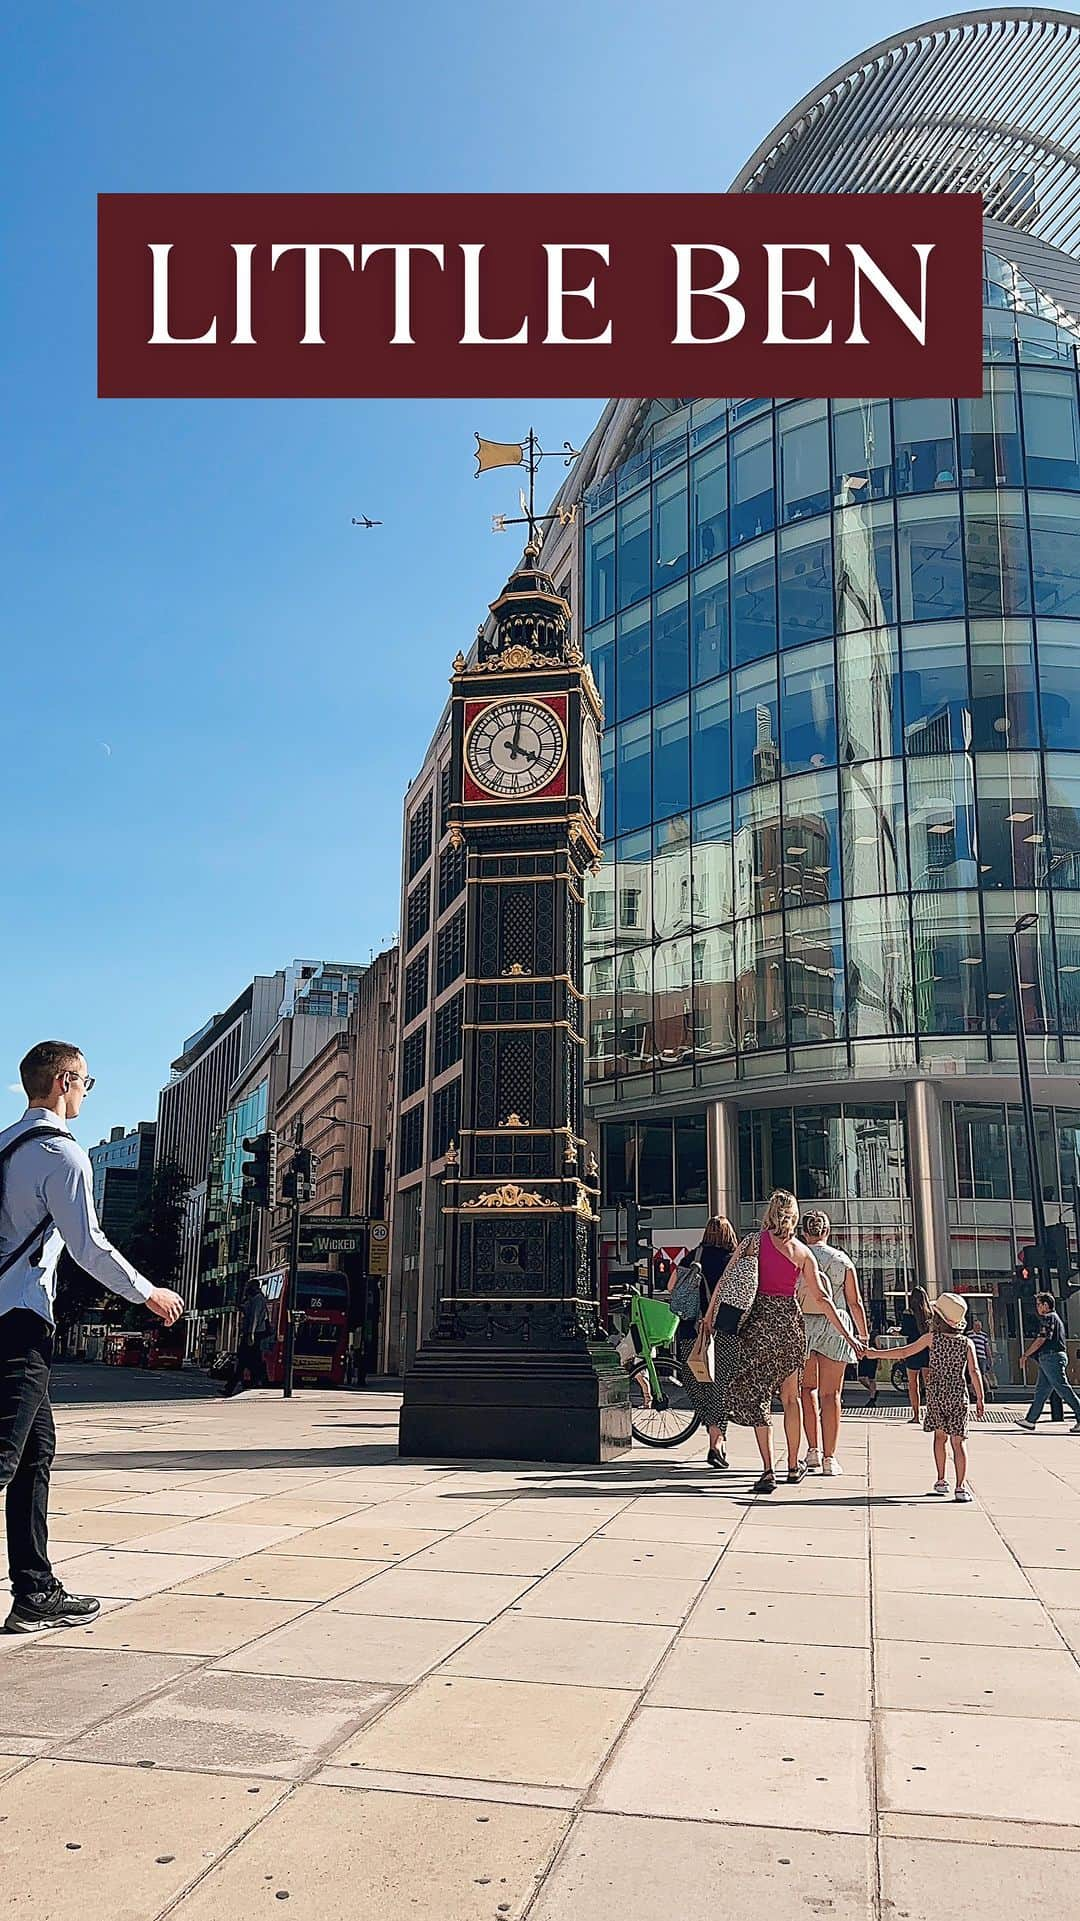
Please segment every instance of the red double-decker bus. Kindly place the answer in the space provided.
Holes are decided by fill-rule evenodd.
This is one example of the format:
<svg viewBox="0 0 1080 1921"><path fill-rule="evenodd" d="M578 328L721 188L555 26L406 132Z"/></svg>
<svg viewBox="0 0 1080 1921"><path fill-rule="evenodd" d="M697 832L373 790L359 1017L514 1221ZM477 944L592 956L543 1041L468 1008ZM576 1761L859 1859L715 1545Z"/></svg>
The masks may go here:
<svg viewBox="0 0 1080 1921"><path fill-rule="evenodd" d="M348 1337L348 1285L344 1276L334 1271L303 1267L298 1272L295 1306L304 1316L296 1330L294 1358L294 1381L300 1384L344 1385ZM266 1375L270 1385L281 1385L284 1375L286 1316L285 1304L286 1276L284 1270L258 1277L269 1308L271 1330L265 1352Z"/></svg>

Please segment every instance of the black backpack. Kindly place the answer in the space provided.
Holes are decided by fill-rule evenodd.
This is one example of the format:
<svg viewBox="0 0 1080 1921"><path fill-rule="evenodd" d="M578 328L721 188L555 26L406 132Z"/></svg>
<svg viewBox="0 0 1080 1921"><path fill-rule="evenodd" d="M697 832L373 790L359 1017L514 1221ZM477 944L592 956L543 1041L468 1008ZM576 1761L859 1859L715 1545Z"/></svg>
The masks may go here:
<svg viewBox="0 0 1080 1921"><path fill-rule="evenodd" d="M45 1238L52 1223L52 1215L46 1214L42 1221L0 1262L0 1278L40 1241L43 1249ZM5 1145L0 1151L0 1198L2 1198L4 1172L7 1161L16 1149L33 1140L58 1135L62 1130L46 1125L40 1125L29 1129Z"/></svg>

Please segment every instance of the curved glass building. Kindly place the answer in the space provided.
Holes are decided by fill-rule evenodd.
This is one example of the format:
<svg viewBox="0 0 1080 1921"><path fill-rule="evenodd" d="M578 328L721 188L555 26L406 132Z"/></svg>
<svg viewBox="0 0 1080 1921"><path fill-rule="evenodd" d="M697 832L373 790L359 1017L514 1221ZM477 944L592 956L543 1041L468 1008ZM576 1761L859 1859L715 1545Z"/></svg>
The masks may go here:
<svg viewBox="0 0 1080 1921"><path fill-rule="evenodd" d="M734 183L746 191L982 188L987 202L983 398L774 403L754 398L612 404L583 455L580 613L584 642L605 702L605 864L587 904L590 1098L602 1135L606 1202L651 1205L657 1243L685 1241L712 1206L745 1227L775 1184L824 1203L882 1308L916 1280L978 1294L1000 1340L1009 1332L995 1297L1031 1227L1030 1191L1017 1089L1017 1038L1009 937L1020 915L1039 917L1020 942L1022 1013L1035 1083L1047 1218L1072 1217L1080 1166L1080 321L1077 19L1023 11L944 21L863 55L800 103Z"/></svg>

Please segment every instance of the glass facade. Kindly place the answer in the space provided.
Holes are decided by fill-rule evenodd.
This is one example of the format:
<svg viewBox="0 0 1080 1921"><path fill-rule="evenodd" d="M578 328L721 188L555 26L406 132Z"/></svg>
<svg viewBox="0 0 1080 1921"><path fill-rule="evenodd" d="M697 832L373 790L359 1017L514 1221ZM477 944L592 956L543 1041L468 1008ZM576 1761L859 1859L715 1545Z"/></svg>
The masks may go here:
<svg viewBox="0 0 1080 1921"><path fill-rule="evenodd" d="M701 1218L706 1106L725 1104L733 1145L730 1210L744 1227L774 1184L829 1204L876 1300L893 1303L919 1272L904 1082L937 1081L954 1283L976 1290L1011 1272L1014 1241L1030 1233L1030 1197L1015 1113L977 1102L978 1077L1014 1079L1018 1054L1009 939L1019 915L1039 917L1019 943L1022 1017L1035 1076L1076 1076L1080 1040L1080 329L999 258L984 256L985 391L980 399L654 402L623 462L592 485L583 498L583 644L605 702L603 868L590 884L585 920L589 1100L603 1137L604 1203L671 1208L657 1239ZM1042 1109L1050 1195L1072 1210L1077 1117ZM969 1104L953 1102L958 1074L973 1088ZM890 1080L901 1082L894 1105L876 1098Z"/></svg>
<svg viewBox="0 0 1080 1921"><path fill-rule="evenodd" d="M1080 626L1080 429L1075 336L1046 319L1016 271L986 257L986 391L980 400L701 402L664 414L627 460L585 495L585 647L605 699L608 728L603 825L610 858L592 889L588 927L591 1080L664 1090L670 1069L705 1071L709 1084L798 1073L805 1052L816 1070L858 1071L864 1041L874 1065L902 1069L950 1052L968 1062L1015 1061L1015 1022L1007 978L1008 934L1021 912L1040 915L1024 955L1024 1021L1044 1066L1080 1059L1080 988L1075 933L1080 902L1080 750L1074 684Z"/></svg>

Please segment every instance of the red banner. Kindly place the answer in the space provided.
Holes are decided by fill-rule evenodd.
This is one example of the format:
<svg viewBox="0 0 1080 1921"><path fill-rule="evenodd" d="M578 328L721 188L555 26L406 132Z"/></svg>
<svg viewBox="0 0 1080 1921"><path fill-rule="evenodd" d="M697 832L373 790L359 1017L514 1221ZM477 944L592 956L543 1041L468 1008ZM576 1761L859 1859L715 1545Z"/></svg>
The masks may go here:
<svg viewBox="0 0 1080 1921"><path fill-rule="evenodd" d="M974 195L433 195L103 195L99 196L99 393L106 397L533 397L977 395L981 390L981 199Z"/></svg>

